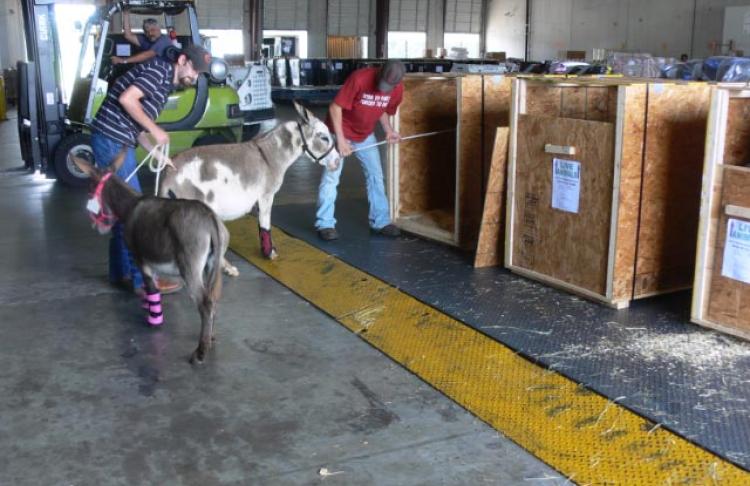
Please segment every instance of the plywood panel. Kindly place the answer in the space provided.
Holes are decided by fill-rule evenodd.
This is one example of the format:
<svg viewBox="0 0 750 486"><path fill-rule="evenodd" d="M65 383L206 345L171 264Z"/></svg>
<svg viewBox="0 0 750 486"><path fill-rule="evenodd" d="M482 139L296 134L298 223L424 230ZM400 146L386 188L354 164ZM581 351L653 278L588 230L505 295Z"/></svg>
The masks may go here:
<svg viewBox="0 0 750 486"><path fill-rule="evenodd" d="M508 127L510 123L510 111L513 77L496 75L484 75L483 82L484 97L483 104L483 138L484 142L483 161L484 168L483 175L484 182L482 190L486 193L489 183L488 179L493 155L493 148L496 137L496 131L498 127Z"/></svg>
<svg viewBox="0 0 750 486"><path fill-rule="evenodd" d="M642 170L642 161L645 138L646 110L646 85L642 85L620 87L622 126L622 135L620 161L620 174L619 178L617 228L616 232L612 289L612 301L628 301L632 299L635 268Z"/></svg>
<svg viewBox="0 0 750 486"><path fill-rule="evenodd" d="M562 88L548 83L526 83L526 104L524 113L531 115L554 116L560 116L562 105Z"/></svg>
<svg viewBox="0 0 750 486"><path fill-rule="evenodd" d="M482 210L483 154L482 121L483 101L483 81L481 76L467 76L460 79L461 86L459 160L460 169L459 184L460 209L459 220L459 243L462 248L474 250L478 236Z"/></svg>
<svg viewBox="0 0 750 486"><path fill-rule="evenodd" d="M580 86L578 87L567 87L561 89L561 116L563 117L581 119L586 119L587 107L587 94L588 88L584 86Z"/></svg>
<svg viewBox="0 0 750 486"><path fill-rule="evenodd" d="M606 121L614 123L616 119L617 84L591 86L588 82L566 82L565 86L549 82L530 82L526 84L526 98L525 113L534 115L555 116L596 121Z"/></svg>
<svg viewBox="0 0 750 486"><path fill-rule="evenodd" d="M607 263L613 182L614 125L610 123L557 118L534 115L519 115L517 129L517 152L515 165L514 222L513 261L515 265L602 295L606 292ZM552 156L544 152L545 144L576 146L577 152L574 160L581 162L581 183L580 208L577 214L551 208L552 188Z"/></svg>
<svg viewBox="0 0 750 486"><path fill-rule="evenodd" d="M709 289L707 318L724 326L735 328L746 335L750 333L750 284L728 278L721 275L728 218L724 211L727 205L734 205L750 209L750 170L728 166L723 168L724 173L721 203L721 212L718 216L717 239L716 239L714 264ZM750 219L733 217L733 218L750 222Z"/></svg>
<svg viewBox="0 0 750 486"><path fill-rule="evenodd" d="M506 185L505 186L507 165L509 127L501 127L496 130L495 143L492 152L492 160L485 199L480 231L474 263L475 268L494 266L502 263L504 251L505 215Z"/></svg>
<svg viewBox="0 0 750 486"><path fill-rule="evenodd" d="M406 216L432 210L453 211L455 207L456 155L456 136L446 135L417 139L400 144L398 151L399 177L399 198L400 216ZM402 136L455 128L457 124L457 78L438 79L422 77L407 77L404 81L404 99L399 110L399 129ZM446 230L453 231L453 227Z"/></svg>
<svg viewBox="0 0 750 486"><path fill-rule="evenodd" d="M649 84L645 151L643 166L643 181L634 296L636 298L688 287L692 285L700 204L701 183L710 94L709 84Z"/></svg>
<svg viewBox="0 0 750 486"><path fill-rule="evenodd" d="M604 121L615 122L616 116L617 87L587 87L586 114L586 118L593 121Z"/></svg>
<svg viewBox="0 0 750 486"><path fill-rule="evenodd" d="M729 100L727 125L725 130L726 136L726 141L724 159L724 164L731 165L745 165L750 164L750 101L746 98L733 98Z"/></svg>

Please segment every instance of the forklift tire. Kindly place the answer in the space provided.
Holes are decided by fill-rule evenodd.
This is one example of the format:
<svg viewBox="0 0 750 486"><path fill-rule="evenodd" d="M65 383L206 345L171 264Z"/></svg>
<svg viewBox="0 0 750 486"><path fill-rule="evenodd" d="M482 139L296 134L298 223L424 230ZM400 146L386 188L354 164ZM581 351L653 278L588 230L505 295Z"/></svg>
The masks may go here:
<svg viewBox="0 0 750 486"><path fill-rule="evenodd" d="M222 144L226 144L230 142L222 135L212 134L214 135L207 135L200 137L193 142L193 147L202 146Z"/></svg>
<svg viewBox="0 0 750 486"><path fill-rule="evenodd" d="M74 163L71 157L73 155L78 156L94 165L94 156L91 141L91 135L83 133L75 133L64 138L58 145L54 154L54 161L57 180L67 186L74 187L87 187L90 181L89 177L79 169Z"/></svg>

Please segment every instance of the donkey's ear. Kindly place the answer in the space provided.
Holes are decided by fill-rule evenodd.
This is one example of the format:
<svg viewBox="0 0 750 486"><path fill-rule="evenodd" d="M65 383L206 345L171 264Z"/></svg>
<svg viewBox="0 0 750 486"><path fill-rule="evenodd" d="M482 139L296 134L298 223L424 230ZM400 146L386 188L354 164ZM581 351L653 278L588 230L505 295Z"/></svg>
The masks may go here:
<svg viewBox="0 0 750 486"><path fill-rule="evenodd" d="M114 159L110 165L109 170L115 174L122 166L125 160L127 154L128 148L127 146L123 146L123 147Z"/></svg>
<svg viewBox="0 0 750 486"><path fill-rule="evenodd" d="M303 106L297 102L293 101L294 105L296 111L299 116L304 122L304 123L309 124L311 119L312 113Z"/></svg>
<svg viewBox="0 0 750 486"><path fill-rule="evenodd" d="M97 169L87 161L85 159L78 157L74 155L70 155L71 159L76 166L85 174L91 178L98 179L100 175L98 169Z"/></svg>

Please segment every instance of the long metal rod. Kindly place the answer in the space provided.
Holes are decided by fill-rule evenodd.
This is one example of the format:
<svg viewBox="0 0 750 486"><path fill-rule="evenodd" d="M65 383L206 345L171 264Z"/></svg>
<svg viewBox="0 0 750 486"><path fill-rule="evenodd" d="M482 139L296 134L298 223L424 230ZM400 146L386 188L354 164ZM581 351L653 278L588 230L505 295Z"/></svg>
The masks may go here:
<svg viewBox="0 0 750 486"><path fill-rule="evenodd" d="M443 133L452 132L456 129L449 129L447 130L443 130L418 134L402 137L399 143L409 140L431 136ZM354 149L352 152L356 152L368 149L388 143L387 139L382 141Z"/></svg>

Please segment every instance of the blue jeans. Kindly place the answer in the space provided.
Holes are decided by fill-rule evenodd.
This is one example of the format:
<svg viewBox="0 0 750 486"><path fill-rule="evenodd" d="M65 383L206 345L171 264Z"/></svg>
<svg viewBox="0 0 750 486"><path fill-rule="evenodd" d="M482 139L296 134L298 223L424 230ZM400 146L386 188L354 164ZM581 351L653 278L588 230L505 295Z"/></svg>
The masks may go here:
<svg viewBox="0 0 750 486"><path fill-rule="evenodd" d="M135 289L142 287L143 283L142 276L125 244L122 225L118 222L113 226L109 246L109 278L112 283L119 283L125 279L130 279ZM96 166L100 168L108 168L123 148L123 144L113 140L95 131L92 135L92 147ZM134 147L128 147L124 163L116 173L123 180L130 175L137 165ZM141 192L141 187L136 174L128 183L136 191Z"/></svg>
<svg viewBox="0 0 750 486"><path fill-rule="evenodd" d="M365 176L367 193L369 205L369 226L374 229L380 229L390 223L389 206L385 193L379 146L356 152L353 154L359 159ZM336 220L334 216L337 188L345 160L341 160L336 171L324 170L322 176L319 188L315 229L334 228L336 224ZM376 143L376 137L372 134L361 142L352 142L352 147L357 148Z"/></svg>

